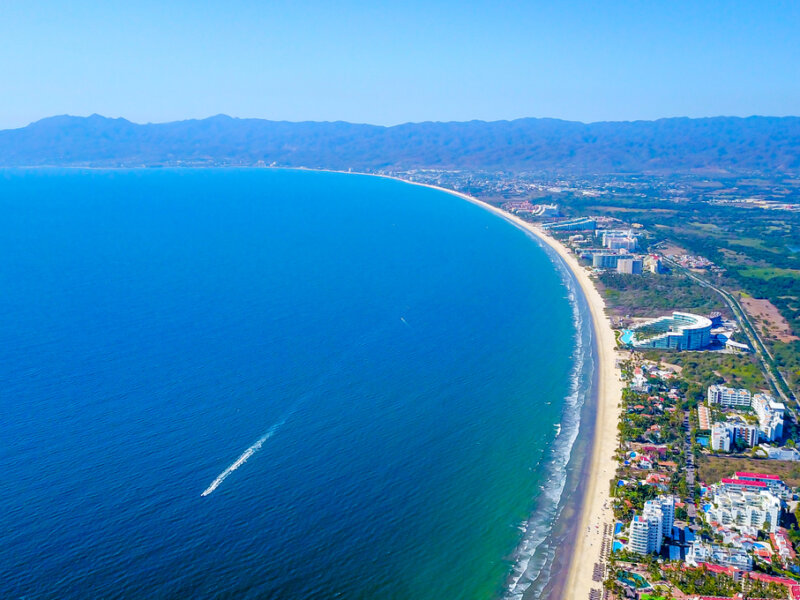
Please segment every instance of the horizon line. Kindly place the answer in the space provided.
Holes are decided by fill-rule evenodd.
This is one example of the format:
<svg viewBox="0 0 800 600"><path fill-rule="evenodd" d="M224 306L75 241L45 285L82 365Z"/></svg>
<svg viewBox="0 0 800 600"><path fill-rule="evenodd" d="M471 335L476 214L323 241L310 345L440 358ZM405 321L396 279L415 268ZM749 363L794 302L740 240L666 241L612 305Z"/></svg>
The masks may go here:
<svg viewBox="0 0 800 600"><path fill-rule="evenodd" d="M287 124L344 124L388 129L410 125L437 124L457 124L480 123L486 124L505 123L512 123L520 121L550 121L583 125L641 123L655 123L665 121L689 120L700 121L705 120L728 119L748 120L753 119L799 119L800 115L780 115L752 114L747 116L727 115L719 115L699 117L680 116L662 117L651 119L581 121L556 117L534 117L530 116L507 119L432 120L408 121L390 125L341 120L298 120L272 119L260 117L241 117L220 113L198 118L189 118L160 121L137 122L124 117L110 117L95 112L87 115L58 114L40 118L22 126L1 128L0 131L20 130L44 122L59 119L87 120L95 118L107 121L123 121L132 125L143 126L206 121L216 119L226 119L234 121L258 121Z"/></svg>

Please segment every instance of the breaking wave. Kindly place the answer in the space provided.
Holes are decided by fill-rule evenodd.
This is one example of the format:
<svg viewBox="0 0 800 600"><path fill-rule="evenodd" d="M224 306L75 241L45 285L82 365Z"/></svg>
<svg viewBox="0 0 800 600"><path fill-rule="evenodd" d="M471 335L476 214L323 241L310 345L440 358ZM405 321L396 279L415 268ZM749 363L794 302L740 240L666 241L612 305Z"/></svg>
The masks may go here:
<svg viewBox="0 0 800 600"><path fill-rule="evenodd" d="M544 247L557 267L568 289L568 298L571 303L575 325L575 336L574 365L571 373L569 392L565 400L559 432L552 444L550 455L546 460L543 469L546 479L536 500L535 509L527 521L520 525L523 536L514 553L514 563L502 597L507 600L519 600L536 592L541 593L549 581L556 547L551 538L553 528L563 509L563 495L567 480L567 468L580 428L580 417L583 406L591 392L594 364L592 355L593 333L590 316L582 294L575 279L561 258L545 244L538 242Z"/></svg>

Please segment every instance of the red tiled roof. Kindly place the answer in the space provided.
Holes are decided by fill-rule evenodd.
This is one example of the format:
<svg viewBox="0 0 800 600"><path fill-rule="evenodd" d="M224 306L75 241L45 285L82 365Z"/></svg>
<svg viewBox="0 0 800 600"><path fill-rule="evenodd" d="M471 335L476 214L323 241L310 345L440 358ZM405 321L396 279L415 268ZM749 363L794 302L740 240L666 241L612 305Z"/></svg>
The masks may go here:
<svg viewBox="0 0 800 600"><path fill-rule="evenodd" d="M776 481L780 481L780 477L776 475L764 474L760 473L744 472L736 472L734 477L741 478L753 478L771 480Z"/></svg>
<svg viewBox="0 0 800 600"><path fill-rule="evenodd" d="M783 577L779 577L773 576L758 572L752 572L748 574L751 579L759 580L770 583L780 584L789 587L795 586L799 585L797 581L787 578Z"/></svg>
<svg viewBox="0 0 800 600"><path fill-rule="evenodd" d="M764 488L766 487L766 483L759 481L749 481L745 480L737 479L726 478L721 480L721 484L728 484L739 485L743 486Z"/></svg>
<svg viewBox="0 0 800 600"><path fill-rule="evenodd" d="M716 564L703 562L699 562L697 567L703 567L707 570L714 573L727 574L731 574L737 570L733 567L726 567Z"/></svg>

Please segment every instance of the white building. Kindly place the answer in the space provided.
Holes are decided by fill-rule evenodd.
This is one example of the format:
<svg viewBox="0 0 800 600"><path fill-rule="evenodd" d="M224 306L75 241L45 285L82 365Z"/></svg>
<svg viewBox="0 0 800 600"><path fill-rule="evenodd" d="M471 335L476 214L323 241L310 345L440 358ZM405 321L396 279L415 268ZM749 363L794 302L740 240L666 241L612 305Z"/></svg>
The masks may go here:
<svg viewBox="0 0 800 600"><path fill-rule="evenodd" d="M645 502L642 514L634 517L629 528L629 541L627 546L630 551L642 554L659 553L665 537L671 538L675 511L675 496L662 496Z"/></svg>
<svg viewBox="0 0 800 600"><path fill-rule="evenodd" d="M785 405L777 401L770 395L761 393L762 394L755 394L752 398L751 405L759 419L759 427L762 439L769 441L774 441L781 438L783 434L783 427L785 411Z"/></svg>
<svg viewBox="0 0 800 600"><path fill-rule="evenodd" d="M662 527L662 537L671 538L675 512L675 507L676 497L669 495L665 495L646 501L644 505L643 516L660 516Z"/></svg>
<svg viewBox="0 0 800 600"><path fill-rule="evenodd" d="M769 459L773 460L788 461L800 461L800 452L795 448L778 447L763 444L759 445L759 449L764 451Z"/></svg>
<svg viewBox="0 0 800 600"><path fill-rule="evenodd" d="M742 388L738 389L730 388L720 385L711 385L707 391L707 400L709 405L718 404L725 407L747 408L751 406L751 392Z"/></svg>
<svg viewBox="0 0 800 600"><path fill-rule="evenodd" d="M711 446L713 451L721 451L726 453L730 452L731 441L731 437L729 429L726 423L719 422L715 422L712 427L711 432Z"/></svg>
<svg viewBox="0 0 800 600"><path fill-rule="evenodd" d="M638 248L638 240L632 230L609 230L602 233L602 243L603 247L613 250L621 250L619 249L630 251Z"/></svg>
<svg viewBox="0 0 800 600"><path fill-rule="evenodd" d="M656 517L646 517L643 515L636 515L631 522L629 530L629 540L626 548L632 552L644 555L659 551L663 540L661 519Z"/></svg>
<svg viewBox="0 0 800 600"><path fill-rule="evenodd" d="M710 523L715 522L729 529L737 529L744 532L756 533L766 526L770 532L774 532L778 529L781 510L781 500L766 489L758 492L746 491L739 491L718 486L715 490L712 505L706 512L706 520Z"/></svg>
<svg viewBox="0 0 800 600"><path fill-rule="evenodd" d="M630 384L630 389L636 392L641 393L649 393L651 387L646 378L641 372L635 374Z"/></svg>
<svg viewBox="0 0 800 600"><path fill-rule="evenodd" d="M738 440L748 447L752 447L757 444L759 437L759 429L754 425L750 425L743 423L721 422L715 422L712 427L711 444L712 450L726 452L730 452L733 444Z"/></svg>
<svg viewBox="0 0 800 600"><path fill-rule="evenodd" d="M789 500L792 498L792 490L776 475L760 473L736 471L734 475L734 481L752 486L755 485L766 487L768 491L782 499Z"/></svg>
<svg viewBox="0 0 800 600"><path fill-rule="evenodd" d="M686 555L686 562L692 566L698 566L699 563L712 563L727 567L734 567L743 571L751 571L753 567L752 557L742 548L731 548L714 545L705 544L700 541L694 541L689 544L689 549Z"/></svg>
<svg viewBox="0 0 800 600"><path fill-rule="evenodd" d="M620 258L617 263L617 272L621 274L642 274L643 270L643 261L638 258Z"/></svg>
<svg viewBox="0 0 800 600"><path fill-rule="evenodd" d="M638 248L638 240L634 237L612 237L607 240L606 247L612 250L618 250L620 249L628 251L634 250Z"/></svg>

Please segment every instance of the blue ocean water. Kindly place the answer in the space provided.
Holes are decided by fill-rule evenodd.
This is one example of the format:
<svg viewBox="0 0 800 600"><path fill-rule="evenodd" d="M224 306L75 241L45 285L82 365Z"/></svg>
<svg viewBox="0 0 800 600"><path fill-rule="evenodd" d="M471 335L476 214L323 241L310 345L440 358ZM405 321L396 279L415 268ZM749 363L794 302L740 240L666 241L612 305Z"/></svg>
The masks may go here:
<svg viewBox="0 0 800 600"><path fill-rule="evenodd" d="M283 170L0 170L0 313L0 466L0 598L472 598L515 597L550 566L545 536L559 506L565 462L577 431L581 380L581 313L568 282L541 247L505 221L451 195L395 181L363 176Z"/></svg>

